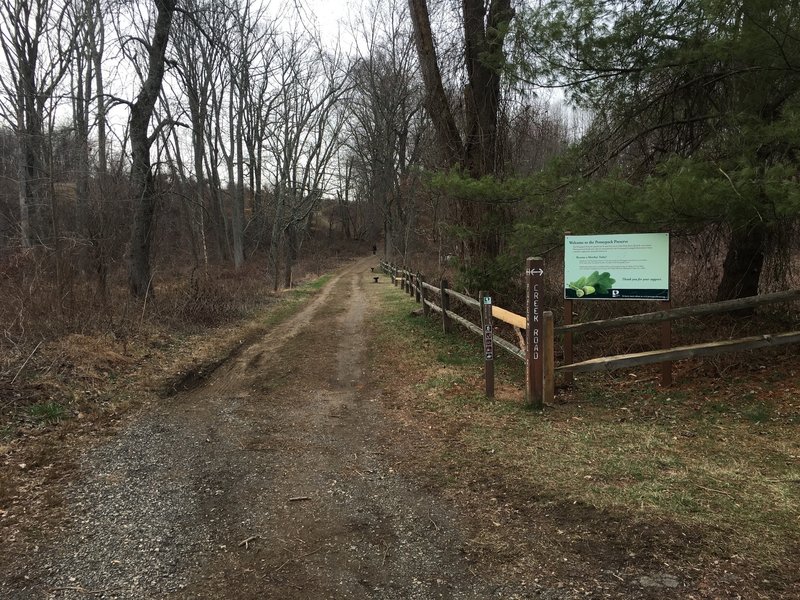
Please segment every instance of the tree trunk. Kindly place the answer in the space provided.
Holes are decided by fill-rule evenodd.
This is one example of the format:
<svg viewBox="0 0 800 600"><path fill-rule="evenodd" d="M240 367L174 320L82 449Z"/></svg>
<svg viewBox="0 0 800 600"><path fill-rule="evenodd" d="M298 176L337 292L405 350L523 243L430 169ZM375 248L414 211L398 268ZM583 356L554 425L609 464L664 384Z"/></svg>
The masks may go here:
<svg viewBox="0 0 800 600"><path fill-rule="evenodd" d="M464 58L468 81L464 91L465 127L463 142L457 129L443 85L437 61L426 0L409 0L418 54L426 92L426 108L435 128L441 152L447 155L445 166L457 164L474 179L501 172L497 122L500 100L500 78L505 59L503 48L505 33L514 13L509 0L490 0L487 5L481 0L462 0L464 41ZM482 256L495 256L501 251L502 229L507 220L503 209L495 205L466 200L459 202L459 223L474 233L467 243L467 254L473 259Z"/></svg>
<svg viewBox="0 0 800 600"><path fill-rule="evenodd" d="M273 280L273 290L277 292L280 286L280 251L282 240L282 230L281 225L283 221L284 193L276 184L275 191L276 189L275 198L276 206L270 241L270 249L269 254Z"/></svg>
<svg viewBox="0 0 800 600"><path fill-rule="evenodd" d="M214 146L215 140L208 138L207 143L208 151L204 158L205 171L207 175L210 200L211 225L214 233L219 257L226 262L231 255L231 251L228 234L227 218L225 213L221 182L218 170L211 166L219 164L219 150Z"/></svg>
<svg viewBox="0 0 800 600"><path fill-rule="evenodd" d="M726 256L723 265L723 275L717 291L716 301L721 301L757 295L759 288L760 277L764 266L765 252L769 239L768 229L762 222L758 222L751 226L739 228L732 231Z"/></svg>
<svg viewBox="0 0 800 600"><path fill-rule="evenodd" d="M76 172L76 219L75 228L79 235L86 236L88 232L89 186L90 169L89 148L89 105L92 92L92 58L78 53L75 69L77 74L73 85L76 92L73 105L73 114L77 147Z"/></svg>
<svg viewBox="0 0 800 600"><path fill-rule="evenodd" d="M462 141L444 89L432 33L428 8L426 0L409 0L410 15L412 19L415 39L425 90L425 106L434 126L442 160L447 167L461 163L462 151Z"/></svg>
<svg viewBox="0 0 800 600"><path fill-rule="evenodd" d="M244 261L244 164L243 141L243 110L240 105L236 118L236 129L235 152L237 164L236 169L236 182L232 210L233 243L234 247L234 265L236 270L240 269ZM245 99L241 96L240 103Z"/></svg>
<svg viewBox="0 0 800 600"><path fill-rule="evenodd" d="M192 226L195 232L194 237L200 245L199 251L204 267L208 269L208 253L204 220L205 192L206 181L205 183L203 160L204 156L204 121L205 117L204 110L195 98L194 102L190 93L189 103L190 107L190 116L192 124L192 136L193 162L196 180L195 203L192 212Z"/></svg>
<svg viewBox="0 0 800 600"><path fill-rule="evenodd" d="M130 246L128 252L128 277L131 294L137 298L144 298L151 290L151 272L150 255L152 244L152 230L157 198L150 160L150 150L153 138L148 136L148 128L161 89L165 68L165 59L171 25L177 0L156 0L157 16L152 40L148 49L148 74L131 109L129 129L131 144L131 184L135 205Z"/></svg>
<svg viewBox="0 0 800 600"><path fill-rule="evenodd" d="M483 0L462 0L464 21L465 49L465 61L468 78L468 83L465 90L466 124L464 158L464 168L475 178L499 172L497 123L500 97L500 74L505 61L505 55L503 49L504 31L514 14L509 0L491 0L487 7Z"/></svg>
<svg viewBox="0 0 800 600"><path fill-rule="evenodd" d="M242 145L242 121L243 117L241 104L244 100L240 93L238 100L239 106L234 120L234 97L236 86L231 85L231 151L231 160L236 162L235 185L231 179L233 195L231 205L231 223L233 242L233 264L235 269L239 270L244 262L244 151ZM233 164L231 162L230 174L233 179L234 175Z"/></svg>
<svg viewBox="0 0 800 600"><path fill-rule="evenodd" d="M292 223L287 228L286 242L287 248L284 269L284 288L288 289L292 287L293 269L299 254L299 238L296 224Z"/></svg>
<svg viewBox="0 0 800 600"><path fill-rule="evenodd" d="M22 247L27 248L31 247L31 233L30 214L28 200L28 171L26 166L27 160L27 145L25 139L25 128L24 109L20 91L20 98L18 99L17 114L17 141L18 159L17 172L18 180L17 184L20 215L20 238Z"/></svg>
<svg viewBox="0 0 800 600"><path fill-rule="evenodd" d="M103 65L104 43L104 37L105 33L100 0L94 0L90 25L89 41L92 59L94 63L95 86L97 95L97 118L98 170L101 175L105 175L107 171L107 145L106 122L106 101L104 95Z"/></svg>

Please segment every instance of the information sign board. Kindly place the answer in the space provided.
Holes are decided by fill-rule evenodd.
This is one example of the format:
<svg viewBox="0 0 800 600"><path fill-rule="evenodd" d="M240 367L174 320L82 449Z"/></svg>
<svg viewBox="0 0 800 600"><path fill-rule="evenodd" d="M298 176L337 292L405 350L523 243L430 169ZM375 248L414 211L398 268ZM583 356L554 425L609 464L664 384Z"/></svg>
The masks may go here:
<svg viewBox="0 0 800 600"><path fill-rule="evenodd" d="M595 300L669 300L670 251L668 233L653 233L654 234L568 235L565 239L564 296L568 299Z"/></svg>

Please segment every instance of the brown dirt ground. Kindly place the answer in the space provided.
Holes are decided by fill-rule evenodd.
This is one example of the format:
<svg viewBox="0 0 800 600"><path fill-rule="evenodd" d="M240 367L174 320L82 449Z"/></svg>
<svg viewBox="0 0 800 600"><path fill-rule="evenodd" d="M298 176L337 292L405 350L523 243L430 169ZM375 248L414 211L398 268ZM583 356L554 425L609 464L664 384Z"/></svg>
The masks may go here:
<svg viewBox="0 0 800 600"><path fill-rule="evenodd" d="M727 570L694 562L702 551L702 533L668 522L644 522L585 506L542 497L509 474L496 473L490 461L463 468L463 462L440 462L439 457L460 450L449 446L448 430L408 406L416 373L396 355L371 356L375 304L370 269L377 262L370 256L343 269L298 313L269 332L247 341L198 386L142 407L99 435L97 422L36 433L46 439L35 460L20 468L17 455L2 468L23 470L27 479L0 508L4 542L0 551L0 597L7 598L547 598L792 598L786 584L772 595L745 577L726 578Z"/></svg>

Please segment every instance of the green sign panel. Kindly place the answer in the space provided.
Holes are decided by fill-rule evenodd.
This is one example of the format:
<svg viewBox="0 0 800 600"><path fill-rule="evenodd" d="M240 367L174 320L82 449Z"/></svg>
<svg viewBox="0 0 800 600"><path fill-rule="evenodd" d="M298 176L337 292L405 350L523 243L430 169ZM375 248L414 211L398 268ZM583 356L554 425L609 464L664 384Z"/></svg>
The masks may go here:
<svg viewBox="0 0 800 600"><path fill-rule="evenodd" d="M670 251L668 233L648 234L588 235L565 237L565 298L588 300L600 299L641 300L669 300Z"/></svg>

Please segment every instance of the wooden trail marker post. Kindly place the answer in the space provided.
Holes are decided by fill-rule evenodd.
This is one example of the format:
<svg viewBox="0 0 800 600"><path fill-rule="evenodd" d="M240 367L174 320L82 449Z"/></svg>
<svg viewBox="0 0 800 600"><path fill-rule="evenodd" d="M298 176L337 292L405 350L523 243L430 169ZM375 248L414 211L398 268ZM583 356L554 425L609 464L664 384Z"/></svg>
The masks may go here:
<svg viewBox="0 0 800 600"><path fill-rule="evenodd" d="M481 322L483 333L483 340L485 375L485 388L487 398L494 398L494 345L493 341L492 302L492 298L489 292L481 291L479 296L481 305Z"/></svg>
<svg viewBox="0 0 800 600"><path fill-rule="evenodd" d="M442 322L443 332L446 334L450 333L452 329L452 322L448 314L449 306L449 297L446 291L449 284L446 279L441 279L440 284L440 299L442 311Z"/></svg>
<svg viewBox="0 0 800 600"><path fill-rule="evenodd" d="M543 408L543 371L542 326L543 322L541 306L544 288L543 268L544 262L539 256L526 259L525 279L526 283L526 316L527 320L526 337L526 401L534 408L539 409Z"/></svg>
<svg viewBox="0 0 800 600"><path fill-rule="evenodd" d="M425 279L424 275L420 275L418 280L419 288L419 292L424 316L429 316L430 308L427 302L426 297L425 286L424 288Z"/></svg>

